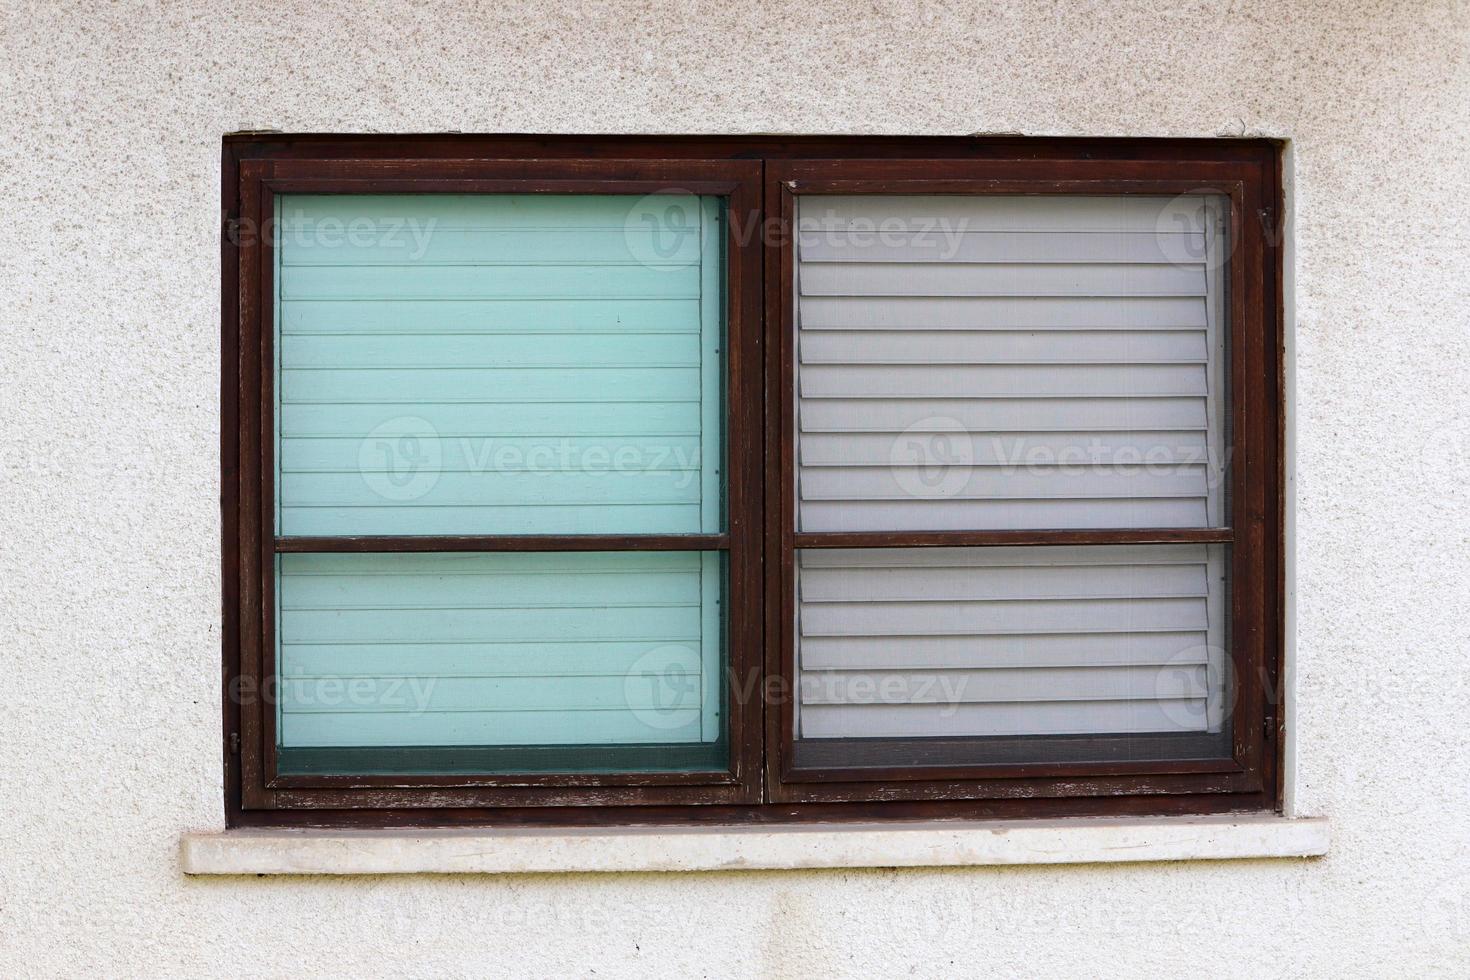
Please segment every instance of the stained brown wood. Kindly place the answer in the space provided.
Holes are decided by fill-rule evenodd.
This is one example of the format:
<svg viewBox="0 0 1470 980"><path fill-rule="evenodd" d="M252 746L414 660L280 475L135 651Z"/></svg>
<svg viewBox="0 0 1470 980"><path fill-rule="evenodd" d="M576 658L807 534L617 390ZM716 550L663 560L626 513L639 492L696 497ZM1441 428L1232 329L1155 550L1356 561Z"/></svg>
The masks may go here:
<svg viewBox="0 0 1470 980"><path fill-rule="evenodd" d="M240 665L240 510L239 501L240 415L239 411L240 353L239 255L235 236L231 234L231 222L240 215L237 145L227 140L222 147L221 234L220 246L222 327L221 332L220 421L221 484L220 488L222 609L221 716L222 755L226 813L233 819L240 811L240 705L238 696L232 696L232 684L238 680Z"/></svg>
<svg viewBox="0 0 1470 980"><path fill-rule="evenodd" d="M458 160L344 161L251 159L241 165L238 176L242 233L232 236L241 295L235 323L241 351L238 366L238 514L240 521L238 662L226 685L240 692L240 813L281 805L283 787L298 793L426 792L441 786L494 794L503 785L511 795L503 802L543 805L621 801L645 804L758 802L761 738L746 731L761 718L748 699L737 696L735 680L760 675L760 559L761 493L750 489L760 465L759 412L761 389L759 239L736 236L759 212L759 163L751 161ZM670 190L724 195L732 214L748 220L728 222L725 272L728 285L726 381L731 419L727 460L729 533L713 535L674 535L282 538L274 534L273 383L273 196L279 192L366 193L387 191L646 194ZM402 777L279 774L273 689L275 676L274 563L278 552L670 550L725 550L730 574L727 721L731 749L729 771L678 773L610 773L587 776L454 775L407 781Z"/></svg>
<svg viewBox="0 0 1470 980"><path fill-rule="evenodd" d="M803 549L1023 546L1195 543L1228 543L1234 540L1234 530L1225 528L1167 528L1143 529L958 531L886 532L798 532L793 534L794 548Z"/></svg>
<svg viewBox="0 0 1470 980"><path fill-rule="evenodd" d="M779 444L780 505L769 519L778 523L780 589L775 591L781 635L778 649L768 652L769 669L780 690L795 690L795 576L792 556L796 548L857 547L1029 546L1203 541L1230 544L1233 563L1230 654L1234 670L1231 772L1210 776L1212 793L1260 792L1265 785L1262 677L1273 654L1263 643L1268 552L1263 505L1277 490L1259 464L1272 452L1272 436L1257 427L1269 416L1262 344L1270 321L1258 294L1263 274L1258 232L1244 218L1261 208L1261 161L1102 161L1083 159L1036 161L1021 165L1008 161L820 159L773 162L767 166L767 195L779 195L781 228L794 228L796 196L835 194L1149 194L1212 191L1229 197L1231 257L1229 288L1233 440L1230 450L1234 524L1230 528L1099 531L800 533L795 531L794 295L792 284L795 248L789 235L768 246L779 254L767 264L781 271L780 286L768 303L767 331L783 351L772 380L780 388L780 418L769 433ZM1197 763L1159 761L1145 768L1126 762L947 767L934 779L920 766L879 766L861 769L797 769L794 763L794 703L781 705L779 723L767 727L781 741L767 750L771 800L789 802L838 802L878 798L920 800L989 798L1011 792L1002 777L1026 782L1043 774L1084 781L1101 793L1112 777L1133 773L1135 792L1170 792L1197 785L1202 776L1184 774Z"/></svg>
<svg viewBox="0 0 1470 980"><path fill-rule="evenodd" d="M1190 794L949 801L945 800L746 805L656 806L603 805L590 810L587 806L462 806L424 807L384 805L380 807L328 808L295 805L271 810L237 811L232 816L232 826L299 828L442 828L490 826L571 828L609 826L770 825L810 822L845 823L958 821L1105 816L1172 816L1261 812L1276 806L1270 794Z"/></svg>
<svg viewBox="0 0 1470 980"><path fill-rule="evenodd" d="M1281 249L1276 224L1282 211L1279 148L1265 141L948 138L457 136L239 135L224 139L222 207L247 233L222 236L221 435L225 779L230 825L309 826L751 822L997 818L1102 814L1235 812L1275 808L1280 798L1282 601ZM545 537L278 538L273 529L273 462L270 457L272 268L267 228L275 192L652 192L673 184L686 191L725 195L728 205L728 532L720 535ZM792 281L790 234L798 195L826 193L1174 193L1208 187L1231 197L1232 514L1229 528L1068 531L812 534L795 530ZM310 551L671 550L725 550L730 555L730 769L710 773L432 777L281 777L274 772L274 711L262 692L274 671L273 564L276 553ZM990 766L795 769L790 701L778 695L793 678L796 548L1154 543L1211 542L1231 545L1234 590L1231 617L1236 690L1230 758Z"/></svg>
<svg viewBox="0 0 1470 980"><path fill-rule="evenodd" d="M406 552L545 552L730 550L730 534L612 535L589 534L585 535L484 536L405 536L275 537L274 548L277 553L383 553Z"/></svg>

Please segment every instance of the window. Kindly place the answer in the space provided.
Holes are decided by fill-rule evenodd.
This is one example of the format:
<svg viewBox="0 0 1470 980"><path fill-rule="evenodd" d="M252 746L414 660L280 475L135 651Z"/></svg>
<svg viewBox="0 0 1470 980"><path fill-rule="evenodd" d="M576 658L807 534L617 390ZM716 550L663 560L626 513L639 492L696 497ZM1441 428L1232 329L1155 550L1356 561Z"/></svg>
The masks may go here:
<svg viewBox="0 0 1470 980"><path fill-rule="evenodd" d="M225 721L230 819L239 824L778 820L1272 809L1278 797L1280 604L1277 155L1266 143L921 140L331 139L227 140L224 325Z"/></svg>

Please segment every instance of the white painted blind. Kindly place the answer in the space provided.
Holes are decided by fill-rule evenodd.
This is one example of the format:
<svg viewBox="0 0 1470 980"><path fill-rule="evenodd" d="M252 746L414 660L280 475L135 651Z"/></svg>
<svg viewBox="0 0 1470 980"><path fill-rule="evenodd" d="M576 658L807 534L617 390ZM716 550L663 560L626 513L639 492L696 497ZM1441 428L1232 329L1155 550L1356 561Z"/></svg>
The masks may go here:
<svg viewBox="0 0 1470 980"><path fill-rule="evenodd" d="M1220 545L1114 546L810 550L799 553L799 727L801 738L837 738L1219 732L1227 686L1224 636L1225 561Z"/></svg>
<svg viewBox="0 0 1470 980"><path fill-rule="evenodd" d="M1187 196L922 196L806 197L801 202L797 269L797 370L798 524L804 532L1200 527L1226 524L1226 213L1222 197ZM802 739L1219 733L1227 703L1226 550L1214 545L813 550L798 555L798 727Z"/></svg>
<svg viewBox="0 0 1470 980"><path fill-rule="evenodd" d="M797 273L799 525L807 531L1203 526L1224 524L1224 248L1221 198L1200 195L1177 197L808 197L801 202Z"/></svg>

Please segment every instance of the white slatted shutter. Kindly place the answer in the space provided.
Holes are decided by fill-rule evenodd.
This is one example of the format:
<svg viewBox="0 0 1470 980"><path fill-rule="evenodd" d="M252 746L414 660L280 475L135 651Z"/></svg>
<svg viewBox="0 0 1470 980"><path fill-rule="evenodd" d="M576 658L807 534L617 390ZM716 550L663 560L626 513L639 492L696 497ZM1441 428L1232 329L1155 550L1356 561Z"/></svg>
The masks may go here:
<svg viewBox="0 0 1470 980"><path fill-rule="evenodd" d="M1188 527L1226 525L1225 214L1221 199L1205 196L1165 197L806 197L801 204L797 270L797 382L798 526L807 532ZM801 739L948 737L1220 732L1228 687L1225 624L1227 551L1216 545L807 550L798 556L798 730Z"/></svg>
<svg viewBox="0 0 1470 980"><path fill-rule="evenodd" d="M798 269L798 445L799 525L805 531L1204 526L1223 524L1224 286L1218 203L1203 197L836 197L803 201Z"/></svg>
<svg viewBox="0 0 1470 980"><path fill-rule="evenodd" d="M799 553L800 730L802 738L958 736L1220 731L1226 686L1223 624L1224 554L1216 545L1115 546L810 550Z"/></svg>

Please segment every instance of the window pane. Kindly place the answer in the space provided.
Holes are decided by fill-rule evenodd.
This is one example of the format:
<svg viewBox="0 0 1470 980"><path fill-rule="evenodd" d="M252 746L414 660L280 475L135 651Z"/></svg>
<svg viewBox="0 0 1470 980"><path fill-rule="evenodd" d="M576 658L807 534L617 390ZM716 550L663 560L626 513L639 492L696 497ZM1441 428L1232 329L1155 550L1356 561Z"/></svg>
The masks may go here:
<svg viewBox="0 0 1470 980"><path fill-rule="evenodd" d="M722 215L719 199L686 196L470 195L290 196L279 198L277 267L278 531L287 535L714 533L723 525L721 493L723 344Z"/></svg>
<svg viewBox="0 0 1470 980"><path fill-rule="evenodd" d="M723 560L717 552L627 552L623 553L289 554L278 556L278 731L282 772L425 772L709 770L727 765L723 695Z"/></svg>
<svg viewBox="0 0 1470 980"><path fill-rule="evenodd" d="M798 525L805 531L841 531L1204 526L1225 525L1226 360L1226 199L1207 195L1176 197L900 196L806 198L801 202L798 270Z"/></svg>
<svg viewBox="0 0 1470 980"><path fill-rule="evenodd" d="M799 552L797 764L806 766L1209 757L1228 756L1227 551L1223 545L1120 546L811 550Z"/></svg>

